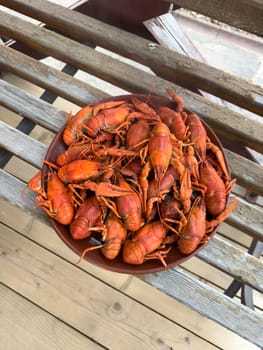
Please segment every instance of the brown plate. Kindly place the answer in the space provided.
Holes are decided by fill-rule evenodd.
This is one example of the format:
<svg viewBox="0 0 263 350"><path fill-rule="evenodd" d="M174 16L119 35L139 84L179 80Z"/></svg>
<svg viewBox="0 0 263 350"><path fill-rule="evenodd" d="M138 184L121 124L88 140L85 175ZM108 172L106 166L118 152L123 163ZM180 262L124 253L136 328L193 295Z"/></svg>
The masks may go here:
<svg viewBox="0 0 263 350"><path fill-rule="evenodd" d="M164 270L164 268L159 260L149 260L140 265L131 265L126 263L122 260L121 255L112 261L106 259L101 252L100 249L88 252L84 259L93 264L102 268L116 272L130 274L141 274L152 273ZM49 217L51 224L59 236L69 248L73 250L79 257L84 249L92 245L100 243L93 238L81 240L75 240L70 236L69 227L60 224L52 218ZM129 101L130 97L133 96L145 101L153 107L163 106L167 106L171 108L175 108L175 104L171 100L161 97L135 94L135 95L127 95L112 97L105 99L99 102L104 102L110 100L124 100ZM67 148L63 141L62 136L64 128L62 128L55 137L51 143L44 159L54 163L55 163L56 158L60 153L64 152ZM195 251L188 255L182 255L174 246L166 258L167 268L171 268L184 262L198 253L206 245L199 245ZM208 136L212 142L220 148L224 156L227 165L228 173L229 173L228 163L222 146L219 140L215 134L207 124L201 119L206 129ZM218 228L217 225L210 234L211 239L214 236ZM48 173L48 168L44 164L43 169L44 174Z"/></svg>

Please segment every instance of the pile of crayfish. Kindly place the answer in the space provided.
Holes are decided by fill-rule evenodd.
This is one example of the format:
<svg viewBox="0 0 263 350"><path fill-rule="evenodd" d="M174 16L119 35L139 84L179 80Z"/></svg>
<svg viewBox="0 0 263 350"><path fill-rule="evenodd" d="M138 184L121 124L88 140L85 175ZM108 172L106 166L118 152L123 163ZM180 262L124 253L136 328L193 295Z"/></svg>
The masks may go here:
<svg viewBox="0 0 263 350"><path fill-rule="evenodd" d="M184 110L184 100L169 89L167 89L172 107L152 105L142 98L132 95L128 98L97 103L86 106L74 115L68 116L63 133L65 151L58 155L55 162L43 161L48 169L47 174L39 172L29 181L27 186L37 193L35 205L41 208L51 217L63 225L68 225L70 235L77 240L89 238L95 234L100 236L100 244L89 246L83 251L80 260L91 250L99 249L106 258L111 260L120 255L127 264L140 264L150 259L158 259L166 266L165 259L173 247L179 250L181 254L191 254L199 245L207 242L213 229L229 215L237 203L235 199L227 208L227 197L236 181L230 179L224 156L219 147L209 139L206 128L197 114ZM45 185L41 186L44 178Z"/></svg>

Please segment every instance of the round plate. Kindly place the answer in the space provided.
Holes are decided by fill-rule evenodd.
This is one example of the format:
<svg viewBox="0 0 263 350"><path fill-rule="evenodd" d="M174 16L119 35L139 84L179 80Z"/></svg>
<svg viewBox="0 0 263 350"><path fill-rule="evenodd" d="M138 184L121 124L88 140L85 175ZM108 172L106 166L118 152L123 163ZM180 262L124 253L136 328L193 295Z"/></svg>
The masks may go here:
<svg viewBox="0 0 263 350"><path fill-rule="evenodd" d="M111 261L106 259L101 252L100 249L88 252L85 256L84 259L93 264L102 268L116 272L130 274L141 274L152 273L164 270L164 267L159 260L149 260L140 265L133 265L125 263L121 258L121 254L115 259ZM84 249L92 245L101 243L92 238L81 240L76 240L72 238L69 231L69 227L60 224L52 218L49 218L52 226L65 244L79 256L80 256ZM147 101L148 104L155 108L159 106L167 106L174 109L176 106L172 100L157 96L151 96L139 94L135 94L133 95L125 95L112 97L97 102L103 102L111 100L121 100L130 101L130 97L137 97L143 101ZM64 128L62 128L55 137L51 143L44 159L54 163L58 155L66 150L67 148L63 141L62 136ZM174 246L165 259L167 264L167 268L171 268L184 262L198 253L206 245L199 245L195 251L188 255L182 255ZM224 156L229 174L229 168L226 156L219 140L215 134L207 124L201 119L211 141L220 148ZM209 235L211 239L215 234L219 225L218 224ZM44 163L43 170L43 174L48 173L48 168ZM42 179L46 179L45 175Z"/></svg>

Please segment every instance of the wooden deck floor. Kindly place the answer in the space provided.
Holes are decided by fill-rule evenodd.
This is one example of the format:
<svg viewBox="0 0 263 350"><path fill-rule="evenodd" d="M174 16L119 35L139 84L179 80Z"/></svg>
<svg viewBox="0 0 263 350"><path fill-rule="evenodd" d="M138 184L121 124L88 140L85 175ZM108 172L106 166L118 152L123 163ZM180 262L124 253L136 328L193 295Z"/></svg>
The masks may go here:
<svg viewBox="0 0 263 350"><path fill-rule="evenodd" d="M258 348L214 322L207 319L180 303L146 284L134 276L118 274L97 268L85 261L79 265L76 264L77 256L66 247L54 232L51 227L25 212L1 200L0 205L0 255L1 259L0 280L0 334L1 342L0 349L94 349L208 349L258 349ZM230 277L194 257L180 268L190 271L204 281L211 284L223 292L231 281ZM34 168L13 157L6 166L7 170L26 182L35 172ZM222 225L221 233L245 250L250 244L248 236L239 236L238 241L233 228L230 232L228 225ZM11 75L6 75L5 79L27 88L29 92L39 96L42 90ZM32 133L34 137L48 145L54 135L36 127ZM0 106L0 120L7 120L15 125L20 117ZM57 99L55 106L65 110L77 110L77 106L65 104L62 99ZM263 298L255 294L255 301L258 312L262 312Z"/></svg>

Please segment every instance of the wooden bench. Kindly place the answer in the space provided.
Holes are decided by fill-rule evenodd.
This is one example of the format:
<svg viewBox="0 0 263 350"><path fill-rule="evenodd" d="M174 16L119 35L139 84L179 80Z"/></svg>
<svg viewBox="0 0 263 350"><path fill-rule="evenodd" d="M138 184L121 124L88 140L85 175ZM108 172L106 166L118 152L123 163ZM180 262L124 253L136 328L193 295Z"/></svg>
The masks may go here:
<svg viewBox="0 0 263 350"><path fill-rule="evenodd" d="M231 148L226 149L233 177L237 178L237 184L261 197L263 193L263 166L244 156L247 147L263 154L262 120L251 118L210 101L199 95L194 91L201 89L254 113L260 118L263 114L263 89L245 80L176 53L156 44L145 35L139 36L141 30L140 26L136 27L135 34L87 15L96 15L96 7L91 1L87 8L82 7L80 12L67 9L55 4L40 0L0 0L0 4L45 23L46 27L35 25L5 12L0 11L0 35L13 39L21 44L24 50L16 51L14 47L0 46L0 71L9 72L47 90L40 99L3 80L0 81L0 104L21 116L21 120L16 127L0 120L0 143L1 149L0 191L1 197L15 206L22 208L42 221L47 222L46 216L33 208L35 195L28 193L21 199L21 192L26 184L3 168L12 155L37 168L41 168L43 158L47 150L47 146L28 135L36 124L55 134L64 125L66 112L58 109L52 105L57 95L79 106L83 106L109 94L74 77L78 69L100 78L130 92L149 93L166 96L166 88L170 87L185 99L187 107L201 116ZM196 278L192 272L180 267L152 275L138 276L139 278L234 332L260 348L263 343L263 318L261 313L253 308L252 289L262 293L263 289L263 266L261 258L263 235L263 214L262 207L256 203L250 203L244 198L240 198L239 205L225 222L242 235L246 235L251 241L250 251L241 250L221 235L217 235L198 255L201 260L233 277L234 281L224 294ZM202 2L173 0L178 7L185 7L233 25L262 37L262 21L263 5L258 1L242 2L238 8L237 1L219 6L219 1ZM155 75L93 49L99 46L151 68ZM51 56L66 63L64 71L60 71L45 64L33 57L36 51L40 57ZM241 287L243 304L232 298ZM167 5L164 1L151 15L156 15ZM107 8L106 3L102 1L99 5ZM1 283L8 284L4 276Z"/></svg>

